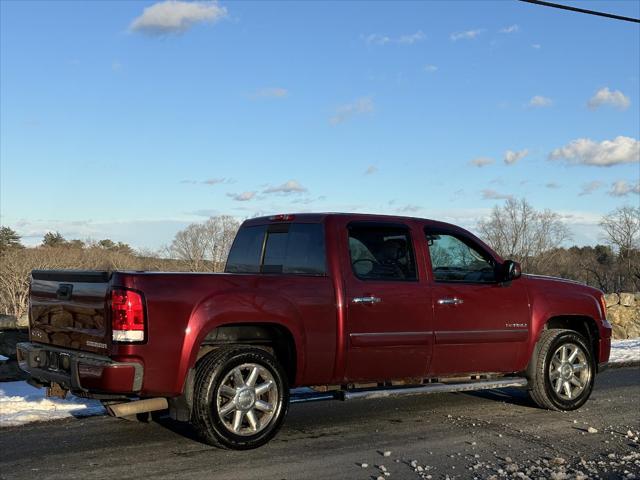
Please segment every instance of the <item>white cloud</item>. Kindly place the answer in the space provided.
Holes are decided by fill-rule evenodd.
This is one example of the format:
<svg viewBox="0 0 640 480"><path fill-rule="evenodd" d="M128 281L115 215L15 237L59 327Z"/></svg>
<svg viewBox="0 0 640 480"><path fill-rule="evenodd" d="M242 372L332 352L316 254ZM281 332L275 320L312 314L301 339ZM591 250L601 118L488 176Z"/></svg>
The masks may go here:
<svg viewBox="0 0 640 480"><path fill-rule="evenodd" d="M279 186L271 186L266 189L262 192L266 194L274 193L287 194L298 193L302 193L307 192L307 188L301 185L298 181L294 180L290 180Z"/></svg>
<svg viewBox="0 0 640 480"><path fill-rule="evenodd" d="M414 32L416 33L406 35L402 35L397 39L397 43L402 44L410 45L422 40L426 39L426 35L421 31Z"/></svg>
<svg viewBox="0 0 640 480"><path fill-rule="evenodd" d="M343 105L337 108L335 114L330 119L330 123L334 125L342 123L356 115L372 113L374 110L374 105L373 100L369 97L363 97L351 103Z"/></svg>
<svg viewBox="0 0 640 480"><path fill-rule="evenodd" d="M390 44L411 45L425 39L426 35L420 30L411 34L404 34L397 37L391 37L386 35L376 34L372 34L362 37L365 42L370 45L385 45Z"/></svg>
<svg viewBox="0 0 640 480"><path fill-rule="evenodd" d="M426 72L433 73L437 71L438 71L438 67L436 65L428 64L429 65L425 65L424 69Z"/></svg>
<svg viewBox="0 0 640 480"><path fill-rule="evenodd" d="M180 181L180 183L185 184L203 184L207 185L212 186L219 184L231 184L236 182L233 179L224 177L220 177L216 178L211 178L200 181L197 180L187 179Z"/></svg>
<svg viewBox="0 0 640 480"><path fill-rule="evenodd" d="M555 182L548 182L545 186L546 188L551 189L557 189L562 188L560 187L562 186Z"/></svg>
<svg viewBox="0 0 640 480"><path fill-rule="evenodd" d="M518 151L506 150L504 157L504 163L508 165L512 165L516 163L520 160L527 156L529 152L526 148L522 150Z"/></svg>
<svg viewBox="0 0 640 480"><path fill-rule="evenodd" d="M531 47L535 49L539 49L541 48L541 44L532 44Z"/></svg>
<svg viewBox="0 0 640 480"><path fill-rule="evenodd" d="M459 32L455 32L450 35L450 39L453 41L462 40L471 40L476 38L485 31L483 29L477 29L473 30Z"/></svg>
<svg viewBox="0 0 640 480"><path fill-rule="evenodd" d="M611 166L615 165L640 162L640 141L629 137L619 136L612 140L606 140L599 143L587 138L582 138L574 140L568 144L552 151L549 155L549 160L563 160L570 164L579 164L595 166Z"/></svg>
<svg viewBox="0 0 640 480"><path fill-rule="evenodd" d="M550 98L539 95L536 95L529 100L528 106L535 108L548 107L553 105L553 101Z"/></svg>
<svg viewBox="0 0 640 480"><path fill-rule="evenodd" d="M195 24L206 22L213 23L227 17L227 12L226 8L219 6L216 1L196 1L166 0L154 4L144 9L143 13L132 22L129 28L133 31L155 36L184 33Z"/></svg>
<svg viewBox="0 0 640 480"><path fill-rule="evenodd" d="M519 31L519 26L516 24L514 24L503 28L498 31L501 33L515 33Z"/></svg>
<svg viewBox="0 0 640 480"><path fill-rule="evenodd" d="M284 88L276 87L270 87L266 88L263 88L256 91L253 95L254 98L283 98L288 96L288 90Z"/></svg>
<svg viewBox="0 0 640 480"><path fill-rule="evenodd" d="M223 177L219 178L213 178L207 179L201 182L204 184L212 186L219 184L228 183L232 183L226 178Z"/></svg>
<svg viewBox="0 0 640 480"><path fill-rule="evenodd" d="M623 180L621 180L613 183L609 192L608 191L608 195L615 197L623 197L628 195L632 193L640 194L640 182L633 183L629 183Z"/></svg>
<svg viewBox="0 0 640 480"><path fill-rule="evenodd" d="M364 175L371 175L377 172L378 170L377 166L371 165L369 166L368 166L364 173Z"/></svg>
<svg viewBox="0 0 640 480"><path fill-rule="evenodd" d="M485 200L504 200L513 198L513 196L508 194L503 194L491 189L485 189L481 191L482 195L482 199Z"/></svg>
<svg viewBox="0 0 640 480"><path fill-rule="evenodd" d="M111 67L114 72L118 72L118 71L122 70L123 65L118 61L113 61Z"/></svg>
<svg viewBox="0 0 640 480"><path fill-rule="evenodd" d="M595 180L588 183L582 185L582 189L578 196L581 196L590 195L603 186L603 182L598 180Z"/></svg>
<svg viewBox="0 0 640 480"><path fill-rule="evenodd" d="M252 191L244 191L246 192L236 193L227 193L227 196L233 199L233 200L242 202L251 200L256 196L256 192Z"/></svg>
<svg viewBox="0 0 640 480"><path fill-rule="evenodd" d="M367 44L380 45L384 45L391 42L391 38L390 37L378 34L371 34L365 37L364 38L364 39Z"/></svg>
<svg viewBox="0 0 640 480"><path fill-rule="evenodd" d="M470 161L469 164L470 164L479 168L481 168L490 165L494 163L494 161L492 158L484 157L479 157Z"/></svg>
<svg viewBox="0 0 640 480"><path fill-rule="evenodd" d="M587 104L590 109L594 110L602 106L611 106L621 110L624 110L628 108L630 104L630 99L619 90L611 91L607 86L597 91L590 99Z"/></svg>

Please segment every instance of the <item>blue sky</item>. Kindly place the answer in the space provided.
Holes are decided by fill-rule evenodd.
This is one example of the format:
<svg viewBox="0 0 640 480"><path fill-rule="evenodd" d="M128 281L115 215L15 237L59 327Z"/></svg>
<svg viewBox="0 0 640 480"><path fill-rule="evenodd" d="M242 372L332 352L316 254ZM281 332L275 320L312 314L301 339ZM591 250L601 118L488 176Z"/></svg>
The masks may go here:
<svg viewBox="0 0 640 480"><path fill-rule="evenodd" d="M441 219L470 227L508 196L525 197L537 208L559 211L574 233L575 244L596 243L599 239L598 219L619 205L638 205L640 114L640 26L513 1L483 2L59 2L1 1L0 139L2 223L16 229L28 243L37 243L47 230L58 230L69 238L110 238L150 249L169 243L178 229L217 213L240 217L294 211L351 211L395 213ZM592 1L587 7L640 18L640 1Z"/></svg>

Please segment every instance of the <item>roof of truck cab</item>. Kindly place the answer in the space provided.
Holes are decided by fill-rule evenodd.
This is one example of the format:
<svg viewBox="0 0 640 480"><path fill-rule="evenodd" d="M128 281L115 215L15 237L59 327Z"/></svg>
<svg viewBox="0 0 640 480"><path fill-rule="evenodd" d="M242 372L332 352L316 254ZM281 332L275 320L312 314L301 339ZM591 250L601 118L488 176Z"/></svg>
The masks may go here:
<svg viewBox="0 0 640 480"><path fill-rule="evenodd" d="M288 222L297 223L323 223L328 217L347 217L354 220L376 222L398 222L402 223L411 222L423 222L435 226L454 229L460 229L461 227L448 223L435 220L416 217L379 214L351 213L328 212L322 213L288 213L269 216L258 217L247 220L242 224L246 226L257 225L262 225L272 223L284 223Z"/></svg>

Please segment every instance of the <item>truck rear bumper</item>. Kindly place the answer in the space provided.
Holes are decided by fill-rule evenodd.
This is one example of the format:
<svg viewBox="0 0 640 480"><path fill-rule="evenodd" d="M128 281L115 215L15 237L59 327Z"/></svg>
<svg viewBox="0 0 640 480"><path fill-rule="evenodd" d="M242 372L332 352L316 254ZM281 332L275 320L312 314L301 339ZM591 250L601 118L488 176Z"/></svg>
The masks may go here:
<svg viewBox="0 0 640 480"><path fill-rule="evenodd" d="M136 362L117 362L107 357L28 342L17 343L17 358L20 368L29 374L36 380L46 384L56 383L72 391L90 393L134 393L141 390L143 378L143 366Z"/></svg>

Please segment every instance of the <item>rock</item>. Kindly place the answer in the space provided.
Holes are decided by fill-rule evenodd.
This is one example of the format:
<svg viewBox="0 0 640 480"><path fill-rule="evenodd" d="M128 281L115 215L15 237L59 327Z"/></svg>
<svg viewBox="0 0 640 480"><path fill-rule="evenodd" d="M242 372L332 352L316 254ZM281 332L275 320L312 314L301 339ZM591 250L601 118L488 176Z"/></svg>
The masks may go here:
<svg viewBox="0 0 640 480"><path fill-rule="evenodd" d="M596 428L592 427L588 427L587 432L591 434L593 434L598 433L598 430Z"/></svg>
<svg viewBox="0 0 640 480"><path fill-rule="evenodd" d="M613 324L624 326L638 321L638 313L639 309L631 307L626 307L619 305L608 309L607 313L607 317L609 321Z"/></svg>
<svg viewBox="0 0 640 480"><path fill-rule="evenodd" d="M6 330L15 329L17 326L17 318L11 315L0 314L0 330Z"/></svg>
<svg viewBox="0 0 640 480"><path fill-rule="evenodd" d="M635 298L634 294L630 293L620 293L619 298L619 303L624 306L629 307L631 307L635 305Z"/></svg>
<svg viewBox="0 0 640 480"><path fill-rule="evenodd" d="M609 294L604 294L605 302L606 306L608 307L616 305L619 303L620 299L617 293L613 293Z"/></svg>
<svg viewBox="0 0 640 480"><path fill-rule="evenodd" d="M627 335L627 338L636 338L640 337L640 321L639 323L635 323L630 325L627 329L626 331Z"/></svg>
<svg viewBox="0 0 640 480"><path fill-rule="evenodd" d="M382 452L383 457L390 457L391 455L391 451L386 451Z"/></svg>
<svg viewBox="0 0 640 480"><path fill-rule="evenodd" d="M29 319L28 315L24 315L17 319L16 324L17 328L28 328L29 326Z"/></svg>
<svg viewBox="0 0 640 480"><path fill-rule="evenodd" d="M612 337L615 339L627 339L627 330L623 327L619 325L615 324L612 324Z"/></svg>
<svg viewBox="0 0 640 480"><path fill-rule="evenodd" d="M368 468L368 464L366 463L362 463L360 464L361 468Z"/></svg>

